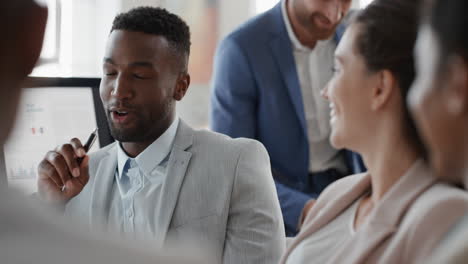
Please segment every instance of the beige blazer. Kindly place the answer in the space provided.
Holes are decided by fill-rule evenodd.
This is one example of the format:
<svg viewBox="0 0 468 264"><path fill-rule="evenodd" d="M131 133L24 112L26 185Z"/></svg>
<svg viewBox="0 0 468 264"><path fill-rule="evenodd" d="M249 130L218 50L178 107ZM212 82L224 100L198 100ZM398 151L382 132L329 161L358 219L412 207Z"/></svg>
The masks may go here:
<svg viewBox="0 0 468 264"><path fill-rule="evenodd" d="M168 163L166 179L162 187L160 200L154 201L154 211L157 216L156 222L148 228L148 233L153 235L153 243L162 245L183 244L194 239L200 245L209 249L218 263L230 264L277 263L284 251L285 243L285 234L280 207L271 173L269 158L264 146L257 141L249 139L232 139L227 136L212 132L194 130L181 120L178 128ZM79 219L91 227L107 226L107 216L112 200L112 192L117 161L117 147L114 143L90 155L89 170L91 178L81 193L67 203L66 214Z"/></svg>
<svg viewBox="0 0 468 264"><path fill-rule="evenodd" d="M438 182L426 167L422 161L418 161L386 194L353 236L334 256L328 263L345 263L349 264L364 263L424 263L445 233L468 209L468 193L453 186ZM329 186L321 195L312 209L307 216L302 230L292 242L287 250L280 263L285 263L291 253L299 243L334 219L345 209L371 188L370 174L364 173L343 178Z"/></svg>

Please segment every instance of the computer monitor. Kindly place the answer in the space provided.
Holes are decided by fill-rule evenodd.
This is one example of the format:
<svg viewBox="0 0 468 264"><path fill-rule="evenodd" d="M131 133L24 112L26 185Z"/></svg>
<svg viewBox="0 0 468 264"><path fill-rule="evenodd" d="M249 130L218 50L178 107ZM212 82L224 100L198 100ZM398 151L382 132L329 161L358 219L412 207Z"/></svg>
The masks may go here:
<svg viewBox="0 0 468 264"><path fill-rule="evenodd" d="M0 175L7 175L4 180L11 187L22 190L26 194L31 194L37 190L37 167L39 163L45 156L47 151L51 150L75 137L79 139L84 143L92 131L98 128L98 140L88 152L92 152L113 142L113 138L111 137L99 93L99 85L100 79L94 78L55 78L33 77L27 80L18 109L16 122L8 140L3 147L0 157Z"/></svg>

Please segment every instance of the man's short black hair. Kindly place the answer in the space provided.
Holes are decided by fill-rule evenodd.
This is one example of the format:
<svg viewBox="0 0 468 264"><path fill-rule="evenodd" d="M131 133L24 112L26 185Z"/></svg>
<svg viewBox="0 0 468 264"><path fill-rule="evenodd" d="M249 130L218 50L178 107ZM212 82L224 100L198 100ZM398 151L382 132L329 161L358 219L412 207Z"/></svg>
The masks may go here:
<svg viewBox="0 0 468 264"><path fill-rule="evenodd" d="M178 16L167 11L166 9L157 7L137 7L125 13L122 13L116 16L113 22L111 32L115 30L122 30L140 32L161 36L164 36L177 53L184 56L181 57L187 59L190 53L190 31L188 25Z"/></svg>

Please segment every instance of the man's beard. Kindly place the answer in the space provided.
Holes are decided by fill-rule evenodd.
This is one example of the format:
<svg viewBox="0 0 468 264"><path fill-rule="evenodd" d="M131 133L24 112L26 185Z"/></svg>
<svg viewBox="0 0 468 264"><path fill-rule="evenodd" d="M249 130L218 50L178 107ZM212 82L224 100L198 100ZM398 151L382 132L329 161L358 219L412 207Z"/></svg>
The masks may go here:
<svg viewBox="0 0 468 264"><path fill-rule="evenodd" d="M309 32L315 36L318 40L326 40L328 39L335 33L336 29L336 28L339 24L339 23L335 25L331 28L329 29L320 27L315 23L315 19L313 17L311 20L311 23L309 23Z"/></svg>
<svg viewBox="0 0 468 264"><path fill-rule="evenodd" d="M315 13L307 17L303 16L302 19L300 17L299 20L300 24L308 31L310 35L314 37L314 39L321 40L326 40L328 39L334 34L339 23L330 28L324 28L319 26L316 21L318 16L324 16L319 13Z"/></svg>
<svg viewBox="0 0 468 264"><path fill-rule="evenodd" d="M130 128L122 128L116 127L109 116L107 118L110 131L111 134L114 139L120 142L140 142L145 140L146 134L150 128L150 127L145 126L145 123L148 124L148 122L145 122L139 115L139 117L136 121L136 125Z"/></svg>
<svg viewBox="0 0 468 264"><path fill-rule="evenodd" d="M163 105L158 114L154 112L145 118L144 116L138 114L138 112L132 112L136 115L135 118L135 125L130 128L120 128L115 126L110 117L111 113L107 112L107 119L111 135L116 140L120 142L143 142L151 139L158 130L162 122L168 118L171 112L170 109L174 103L172 99L168 99Z"/></svg>

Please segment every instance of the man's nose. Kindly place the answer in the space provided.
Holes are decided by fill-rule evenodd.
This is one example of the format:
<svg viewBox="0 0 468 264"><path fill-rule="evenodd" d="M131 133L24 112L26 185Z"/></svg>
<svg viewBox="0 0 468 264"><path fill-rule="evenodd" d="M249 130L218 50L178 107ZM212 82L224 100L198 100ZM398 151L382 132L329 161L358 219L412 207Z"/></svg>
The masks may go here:
<svg viewBox="0 0 468 264"><path fill-rule="evenodd" d="M119 75L117 79L116 79L114 83L114 87L112 89L111 94L118 99L128 98L132 96L133 94L131 87L131 85L125 77L121 75Z"/></svg>

